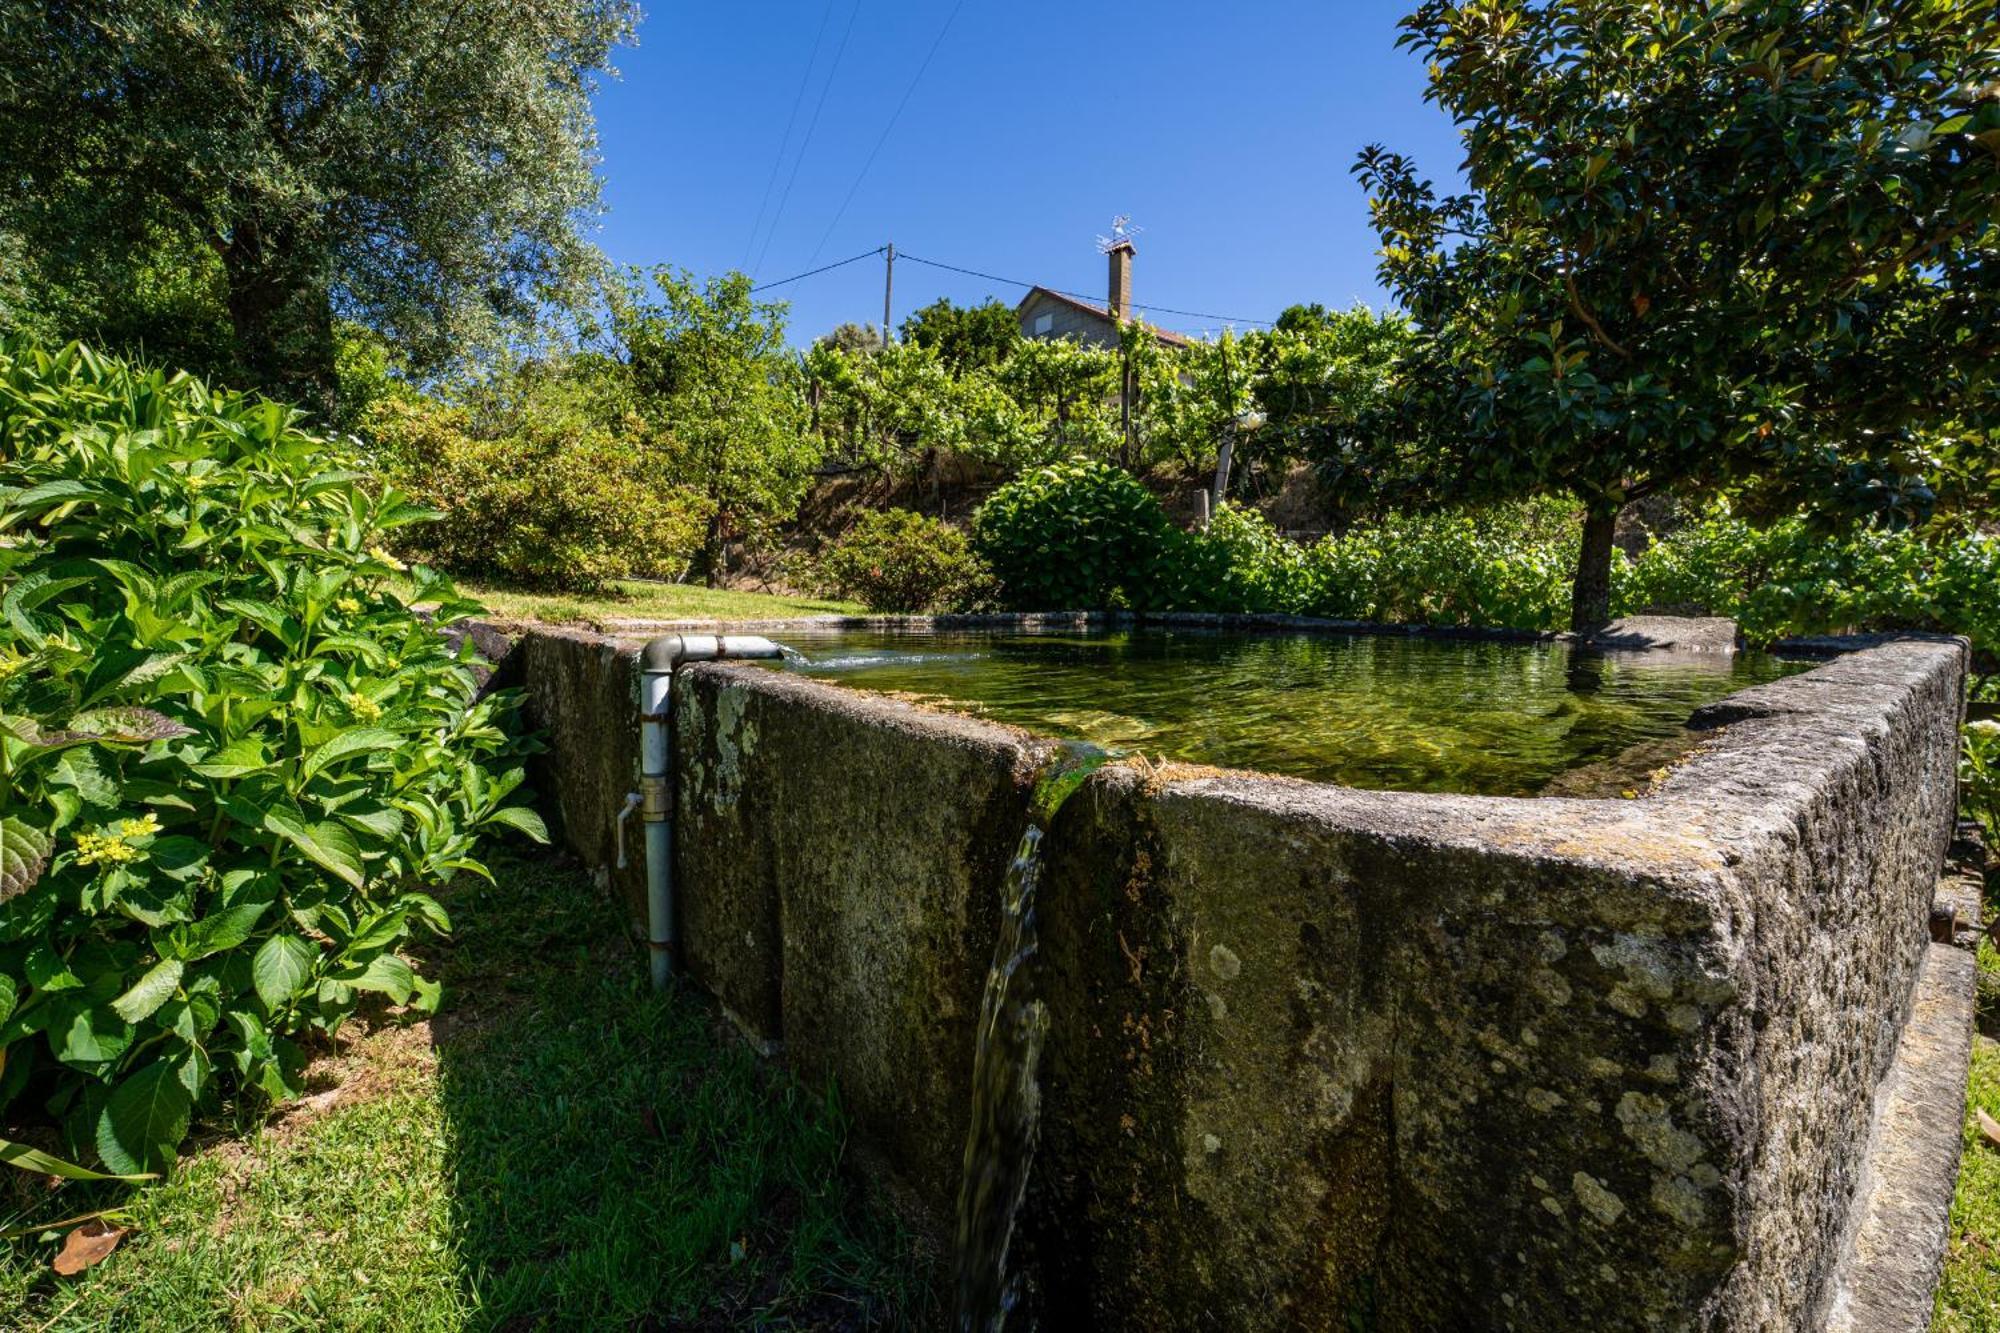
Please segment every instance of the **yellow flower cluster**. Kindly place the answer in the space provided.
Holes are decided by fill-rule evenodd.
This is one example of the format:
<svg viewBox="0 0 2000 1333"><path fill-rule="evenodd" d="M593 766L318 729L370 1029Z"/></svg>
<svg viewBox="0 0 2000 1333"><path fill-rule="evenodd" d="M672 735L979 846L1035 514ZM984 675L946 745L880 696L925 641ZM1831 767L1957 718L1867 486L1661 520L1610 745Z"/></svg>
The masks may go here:
<svg viewBox="0 0 2000 1333"><path fill-rule="evenodd" d="M130 844L133 840L151 838L162 829L156 816L149 813L139 818L120 820L113 831L103 833L84 831L76 834L77 858L80 865L115 865L132 861L140 855L140 850Z"/></svg>
<svg viewBox="0 0 2000 1333"><path fill-rule="evenodd" d="M379 720L383 713L382 707L372 699L360 694L350 694L343 700L351 715L366 724Z"/></svg>
<svg viewBox="0 0 2000 1333"><path fill-rule="evenodd" d="M397 572L404 572L407 568L406 564L382 547L378 545L369 548L367 554L372 558Z"/></svg>
<svg viewBox="0 0 2000 1333"><path fill-rule="evenodd" d="M0 682L15 674L26 666L29 659L25 657L0 657Z"/></svg>
<svg viewBox="0 0 2000 1333"><path fill-rule="evenodd" d="M119 837L126 839L144 838L153 836L160 832L161 826L156 815L149 813L137 819L127 819L120 821L117 832Z"/></svg>
<svg viewBox="0 0 2000 1333"><path fill-rule="evenodd" d="M348 615L358 614L362 609L362 603L356 598L349 596L344 596L337 599L335 606L342 613Z"/></svg>

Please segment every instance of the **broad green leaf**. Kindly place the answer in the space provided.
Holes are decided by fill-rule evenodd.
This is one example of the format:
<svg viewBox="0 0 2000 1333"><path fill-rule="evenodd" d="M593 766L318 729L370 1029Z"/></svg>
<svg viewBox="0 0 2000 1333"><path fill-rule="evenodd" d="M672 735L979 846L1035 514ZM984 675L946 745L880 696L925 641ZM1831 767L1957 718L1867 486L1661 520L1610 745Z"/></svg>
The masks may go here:
<svg viewBox="0 0 2000 1333"><path fill-rule="evenodd" d="M315 948L297 936L281 934L270 937L258 951L253 961L252 976L255 990L268 1009L275 1012L304 989L319 955Z"/></svg>
<svg viewBox="0 0 2000 1333"><path fill-rule="evenodd" d="M397 900L399 906L408 907L440 934L448 933L451 928L450 919L444 907L429 895L421 893L407 893Z"/></svg>
<svg viewBox="0 0 2000 1333"><path fill-rule="evenodd" d="M120 798L120 786L111 774L106 773L96 751L86 747L68 749L58 757L48 771L48 782L55 786L69 788L83 801L93 805L106 807L116 805Z"/></svg>
<svg viewBox="0 0 2000 1333"><path fill-rule="evenodd" d="M253 902L230 906L201 919L186 928L185 959L193 961L240 946L252 935L259 919L268 907L269 903Z"/></svg>
<svg viewBox="0 0 2000 1333"><path fill-rule="evenodd" d="M361 925L345 945L342 955L358 959L373 951L388 947L402 938L407 929L407 910L398 909L383 913Z"/></svg>
<svg viewBox="0 0 2000 1333"><path fill-rule="evenodd" d="M45 742L59 739L65 743L78 738L105 743L146 743L194 735L194 729L151 709L133 706L121 706L98 709L76 714L62 731L49 734Z"/></svg>
<svg viewBox="0 0 2000 1333"><path fill-rule="evenodd" d="M405 818L401 811L389 806L370 805L339 810L338 817L342 822L385 842L395 839L403 830Z"/></svg>
<svg viewBox="0 0 2000 1333"><path fill-rule="evenodd" d="M499 824L516 829L537 843L546 844L550 841L546 823L538 812L527 806L512 806L493 811L486 821L490 824Z"/></svg>
<svg viewBox="0 0 2000 1333"><path fill-rule="evenodd" d="M47 864L52 848L52 840L48 834L11 815L0 820L0 903L24 892L38 881Z"/></svg>
<svg viewBox="0 0 2000 1333"><path fill-rule="evenodd" d="M136 1035L132 1026L108 1004L92 1004L86 996L67 999L64 1012L50 1028L48 1034L56 1059L91 1072L124 1054L130 1047Z"/></svg>
<svg viewBox="0 0 2000 1333"><path fill-rule="evenodd" d="M337 979L357 989L382 993L398 1005L407 1003L416 987L416 977L409 964L394 954L384 953L371 960L365 968L343 972Z"/></svg>
<svg viewBox="0 0 2000 1333"><path fill-rule="evenodd" d="M22 576L0 600L0 609L9 625L31 646L42 647L48 640L28 612L46 601L72 589L89 585L93 580L87 577L60 578L50 571L40 570Z"/></svg>
<svg viewBox="0 0 2000 1333"><path fill-rule="evenodd" d="M201 762L190 765L191 771L202 776L220 779L233 779L261 771L270 766L270 757L261 743L252 738L243 738L231 743Z"/></svg>
<svg viewBox="0 0 2000 1333"><path fill-rule="evenodd" d="M102 1160L114 1171L122 1173L163 1172L173 1163L174 1152L187 1131L193 1099L171 1060L154 1060L126 1078L111 1094L99 1118L95 1140Z"/></svg>
<svg viewBox="0 0 2000 1333"><path fill-rule="evenodd" d="M408 1002L421 1013L431 1014L437 1012L442 996L442 987L440 983L414 975L412 996Z"/></svg>
<svg viewBox="0 0 2000 1333"><path fill-rule="evenodd" d="M0 1161L24 1170L65 1179L84 1181L102 1181L111 1180L136 1181L156 1179L155 1173L140 1172L129 1174L102 1173L79 1166L23 1144L0 1139Z"/></svg>
<svg viewBox="0 0 2000 1333"><path fill-rule="evenodd" d="M117 677L96 693L96 697L134 689L139 686L150 683L166 675L183 662L188 660L190 655L182 652L156 652L148 655L141 661Z"/></svg>
<svg viewBox="0 0 2000 1333"><path fill-rule="evenodd" d="M355 728L341 733L312 751L301 764L301 778L309 779L329 765L356 755L394 749L402 743L403 738L396 733L382 728Z"/></svg>
<svg viewBox="0 0 2000 1333"><path fill-rule="evenodd" d="M352 832L338 823L324 822L306 826L287 813L271 810L264 813L263 827L290 842L317 864L357 890L364 885L364 870L359 847Z"/></svg>
<svg viewBox="0 0 2000 1333"><path fill-rule="evenodd" d="M46 482L8 493L4 501L10 509L28 510L51 504L93 497L102 493L101 488L91 483L74 479L63 479Z"/></svg>
<svg viewBox="0 0 2000 1333"><path fill-rule="evenodd" d="M179 986L185 965L180 960L166 959L157 963L124 993L112 1002L112 1008L128 1022L136 1024L154 1013L174 995Z"/></svg>

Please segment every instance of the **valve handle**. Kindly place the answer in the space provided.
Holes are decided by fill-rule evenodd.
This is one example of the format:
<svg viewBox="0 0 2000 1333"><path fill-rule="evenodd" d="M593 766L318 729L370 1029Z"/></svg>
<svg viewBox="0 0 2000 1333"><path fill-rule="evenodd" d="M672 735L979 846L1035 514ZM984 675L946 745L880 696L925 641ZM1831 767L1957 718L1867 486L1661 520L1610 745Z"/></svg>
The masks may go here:
<svg viewBox="0 0 2000 1333"><path fill-rule="evenodd" d="M643 801L639 792L629 792L621 809L614 822L616 851L616 866L621 870L627 868L628 862L625 847L625 824L638 809Z"/></svg>

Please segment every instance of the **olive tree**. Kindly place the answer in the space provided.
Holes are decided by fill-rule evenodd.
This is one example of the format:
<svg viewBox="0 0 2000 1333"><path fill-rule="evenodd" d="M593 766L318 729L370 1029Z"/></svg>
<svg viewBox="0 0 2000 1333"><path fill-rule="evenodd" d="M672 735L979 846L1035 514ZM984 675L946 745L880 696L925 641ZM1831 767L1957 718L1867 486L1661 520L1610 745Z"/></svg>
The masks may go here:
<svg viewBox="0 0 2000 1333"><path fill-rule="evenodd" d="M1993 0L1783 0L1757 4L1655 0L1430 0L1404 21L1401 41L1429 63L1428 96L1461 126L1468 191L1441 195L1406 158L1373 146L1357 162L1382 244L1380 274L1416 326L1393 415L1400 468L1446 496L1570 492L1586 506L1572 617L1579 630L1606 620L1613 525L1622 505L1668 485L1748 483L1801 498L1817 513L1902 525L1927 516L1935 455L1985 437L1995 410L1997 210L2000 206L2000 18Z"/></svg>
<svg viewBox="0 0 2000 1333"><path fill-rule="evenodd" d="M598 208L591 84L636 20L632 0L532 0L470 5L448 0L55 0L0 4L0 232L13 232L60 308L15 322L178 349L190 313L227 325L229 364L204 368L324 406L334 378L335 320L348 318L390 338L417 368L516 330L545 297L582 281L592 264L578 225Z"/></svg>

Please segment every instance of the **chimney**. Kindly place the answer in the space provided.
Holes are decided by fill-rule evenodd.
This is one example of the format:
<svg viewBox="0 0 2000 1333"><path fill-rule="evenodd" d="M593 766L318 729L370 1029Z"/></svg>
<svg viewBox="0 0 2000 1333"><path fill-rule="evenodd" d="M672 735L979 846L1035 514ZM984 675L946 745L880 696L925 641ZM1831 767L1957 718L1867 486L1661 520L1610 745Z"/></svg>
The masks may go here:
<svg viewBox="0 0 2000 1333"><path fill-rule="evenodd" d="M1131 319L1132 289L1132 261L1137 251L1131 241L1121 238L1107 249L1109 276L1107 308L1115 322L1121 325Z"/></svg>

